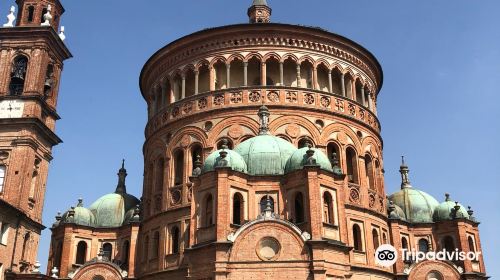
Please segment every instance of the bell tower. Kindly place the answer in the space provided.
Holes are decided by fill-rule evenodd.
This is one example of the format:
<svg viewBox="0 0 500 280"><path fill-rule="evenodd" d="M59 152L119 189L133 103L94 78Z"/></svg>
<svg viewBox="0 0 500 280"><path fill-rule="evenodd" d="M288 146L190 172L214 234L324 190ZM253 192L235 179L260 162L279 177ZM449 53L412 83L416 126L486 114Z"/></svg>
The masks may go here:
<svg viewBox="0 0 500 280"><path fill-rule="evenodd" d="M271 18L272 10L268 5L266 0L254 0L251 7L248 10L248 14L250 23L269 23Z"/></svg>
<svg viewBox="0 0 500 280"><path fill-rule="evenodd" d="M42 214L49 164L52 159L52 148L62 142L55 132L55 122L60 118L57 112L57 102L60 79L63 63L71 54L64 43L64 32L58 34L59 25L64 9L59 0L17 0L17 17L15 6L11 8L7 23L0 25L0 195L0 267L0 271L11 271L15 273L29 272L33 269L36 259L39 240L41 231L45 228L42 223Z"/></svg>

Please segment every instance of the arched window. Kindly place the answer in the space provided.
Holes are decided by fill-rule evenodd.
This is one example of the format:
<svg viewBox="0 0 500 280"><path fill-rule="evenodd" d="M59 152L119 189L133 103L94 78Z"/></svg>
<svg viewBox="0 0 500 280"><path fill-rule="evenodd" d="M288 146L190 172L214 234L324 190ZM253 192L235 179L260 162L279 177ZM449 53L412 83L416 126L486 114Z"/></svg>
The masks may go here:
<svg viewBox="0 0 500 280"><path fill-rule="evenodd" d="M320 90L326 92L330 92L329 83L330 85L329 76L329 70L324 64L320 64L317 68L317 76L318 90Z"/></svg>
<svg viewBox="0 0 500 280"><path fill-rule="evenodd" d="M353 79L349 72L344 75L344 83L345 89L344 87L345 92L345 96L350 99L354 99L353 94Z"/></svg>
<svg viewBox="0 0 500 280"><path fill-rule="evenodd" d="M171 253L174 254L178 254L180 250L180 243L179 236L180 238L179 228L177 227L173 227L171 230Z"/></svg>
<svg viewBox="0 0 500 280"><path fill-rule="evenodd" d="M226 138L222 138L224 139L220 139L217 143L217 148L218 150L222 149L223 144L224 146L224 141L228 141L227 142L228 149L233 149L233 145L232 141Z"/></svg>
<svg viewBox="0 0 500 280"><path fill-rule="evenodd" d="M35 197L36 189L38 178L38 171L36 170L34 170L32 174L31 182L30 187L29 198L33 200Z"/></svg>
<svg viewBox="0 0 500 280"><path fill-rule="evenodd" d="M375 189L374 172L372 159L371 159L370 155L366 154L365 157L365 168L367 179L368 184L369 188L373 190Z"/></svg>
<svg viewBox="0 0 500 280"><path fill-rule="evenodd" d="M28 59L24 56L19 56L14 59L11 75L9 90L9 95L15 96L20 95L24 92L24 87L26 76L27 69L28 65Z"/></svg>
<svg viewBox="0 0 500 280"><path fill-rule="evenodd" d="M126 241L124 241L122 248L122 265L126 270L128 267L130 251L130 243L127 239Z"/></svg>
<svg viewBox="0 0 500 280"><path fill-rule="evenodd" d="M195 74L194 69L189 69L185 74L185 97L189 97L194 95L195 93Z"/></svg>
<svg viewBox="0 0 500 280"><path fill-rule="evenodd" d="M244 204L242 195L239 193L235 193L233 197L233 208L232 215L233 215L232 219L232 223L236 225L241 225L244 219Z"/></svg>
<svg viewBox="0 0 500 280"><path fill-rule="evenodd" d="M260 213L263 213L267 207L268 200L268 196L266 195L267 196L263 196L260 201ZM274 214L274 201L273 197L269 196L269 201L271 209L271 210Z"/></svg>
<svg viewBox="0 0 500 280"><path fill-rule="evenodd" d="M174 185L181 185L183 182L184 172L184 152L181 150L179 150L175 152L174 157Z"/></svg>
<svg viewBox="0 0 500 280"><path fill-rule="evenodd" d="M333 160L333 154L337 154L336 155L337 160L339 160L339 165L340 163L340 150L337 144L332 142L327 145L327 155L330 160Z"/></svg>
<svg viewBox="0 0 500 280"><path fill-rule="evenodd" d="M43 23L45 21L44 16L47 12L48 11L47 8L43 8L41 16L40 23Z"/></svg>
<svg viewBox="0 0 500 280"><path fill-rule="evenodd" d="M192 147L190 151L191 157L191 168L193 171L196 166L195 167L195 163L198 159L198 157L200 157L200 161L202 161L202 156L203 154L202 147L198 145L196 145Z"/></svg>
<svg viewBox="0 0 500 280"><path fill-rule="evenodd" d="M375 174L375 185L376 189L380 192L383 192L382 187L382 180L383 176L382 176L380 164L378 160L375 160L375 168L374 172Z"/></svg>
<svg viewBox="0 0 500 280"><path fill-rule="evenodd" d="M105 258L111 261L112 259L112 254L113 248L112 244L108 243L105 243L103 246L104 259Z"/></svg>
<svg viewBox="0 0 500 280"><path fill-rule="evenodd" d="M360 104L364 105L363 100L363 91L362 93L363 86L359 80L357 80L355 84L356 96L356 101Z"/></svg>
<svg viewBox="0 0 500 280"><path fill-rule="evenodd" d="M148 261L149 259L149 236L146 236L145 238L143 252L144 252L143 255L143 261Z"/></svg>
<svg viewBox="0 0 500 280"><path fill-rule="evenodd" d="M357 158L356 153L353 148L349 147L346 150L346 154L347 174L349 182L354 183L358 183L358 179L357 174L358 173L357 168Z"/></svg>
<svg viewBox="0 0 500 280"><path fill-rule="evenodd" d="M218 62L214 64L215 82L215 88L216 90L225 89L227 88L227 67L225 63L221 61L218 61Z"/></svg>
<svg viewBox="0 0 500 280"><path fill-rule="evenodd" d="M353 242L354 250L360 252L364 251L363 250L362 238L360 226L358 224L354 224L352 229L353 237Z"/></svg>
<svg viewBox="0 0 500 280"><path fill-rule="evenodd" d="M29 251L29 246L30 238L30 234L29 232L24 235L23 243L22 252L21 260L26 261L26 252Z"/></svg>
<svg viewBox="0 0 500 280"><path fill-rule="evenodd" d="M329 192L325 191L323 195L323 216L324 222L330 224L334 224L333 207L333 200L331 195Z"/></svg>
<svg viewBox="0 0 500 280"><path fill-rule="evenodd" d="M404 250L408 250L409 249L408 242L406 237L402 237L401 242L402 245L401 245Z"/></svg>
<svg viewBox="0 0 500 280"><path fill-rule="evenodd" d="M211 194L208 194L205 200L205 207L204 211L205 213L205 217L203 225L206 227L213 225L214 221L213 220L213 198Z"/></svg>
<svg viewBox="0 0 500 280"><path fill-rule="evenodd" d="M87 250L87 243L84 241L80 241L77 245L76 264L81 265L85 264L86 260Z"/></svg>
<svg viewBox="0 0 500 280"><path fill-rule="evenodd" d="M160 242L160 235L158 231L156 231L153 236L152 253L152 257L153 259L158 258L159 254Z"/></svg>
<svg viewBox="0 0 500 280"><path fill-rule="evenodd" d="M173 81L173 98L172 103L175 102L176 102L182 99L182 78L180 74L178 73L174 76Z"/></svg>
<svg viewBox="0 0 500 280"><path fill-rule="evenodd" d="M453 238L450 236L445 236L443 240L443 248L448 252L452 252L456 249Z"/></svg>
<svg viewBox="0 0 500 280"><path fill-rule="evenodd" d="M305 137L301 139L300 139L298 143L298 148L308 147L306 146L309 144L311 144L314 148L314 144L313 142L310 138L306 137Z"/></svg>
<svg viewBox="0 0 500 280"><path fill-rule="evenodd" d="M250 86L258 86L262 85L261 80L261 64L260 59L254 56L248 62L247 79L249 87Z"/></svg>
<svg viewBox="0 0 500 280"><path fill-rule="evenodd" d="M332 71L332 93L339 95L342 95L342 73L336 68L335 67Z"/></svg>
<svg viewBox="0 0 500 280"><path fill-rule="evenodd" d="M29 6L28 9L28 15L27 20L29 23L33 22L34 18L35 7L33 6Z"/></svg>
<svg viewBox="0 0 500 280"><path fill-rule="evenodd" d="M266 62L266 76L267 74L266 81L266 85L271 86L280 85L280 79L281 81L280 72L280 66L279 62L276 58L272 57L270 57Z"/></svg>
<svg viewBox="0 0 500 280"><path fill-rule="evenodd" d="M429 250L429 243L427 239L423 238L421 238L418 242L419 251L425 253L427 253Z"/></svg>
<svg viewBox="0 0 500 280"><path fill-rule="evenodd" d="M472 237L473 236L469 236L468 238L468 242L469 250L470 252L474 252L476 251L475 247L475 243Z"/></svg>
<svg viewBox="0 0 500 280"><path fill-rule="evenodd" d="M157 161L156 178L156 183L155 187L157 192L162 191L163 187L164 177L164 173L165 165L164 160L165 159L161 158Z"/></svg>
<svg viewBox="0 0 500 280"><path fill-rule="evenodd" d="M379 236L378 230L374 229L372 231L373 244L373 248L376 250L380 245Z"/></svg>
<svg viewBox="0 0 500 280"><path fill-rule="evenodd" d="M6 169L5 165L0 165L0 193L4 192L3 191L4 184L5 178Z"/></svg>
<svg viewBox="0 0 500 280"><path fill-rule="evenodd" d="M313 89L313 67L312 63L307 60L306 60L301 63L300 68L301 81L300 82L301 87L311 89Z"/></svg>
<svg viewBox="0 0 500 280"><path fill-rule="evenodd" d="M46 98L50 96L51 96L51 91L53 83L53 76L54 68L52 64L49 64L46 71L46 74L44 86L44 97Z"/></svg>
<svg viewBox="0 0 500 280"><path fill-rule="evenodd" d="M243 61L240 59L236 58L231 61L230 66L230 87L242 87L244 84L244 68Z"/></svg>
<svg viewBox="0 0 500 280"><path fill-rule="evenodd" d="M294 213L295 223L299 224L305 221L304 212L304 201L303 196L301 192L299 192L295 195L294 204Z"/></svg>
<svg viewBox="0 0 500 280"><path fill-rule="evenodd" d="M284 85L290 87L297 87L297 63L290 57L285 60L283 65L284 69Z"/></svg>
<svg viewBox="0 0 500 280"><path fill-rule="evenodd" d="M432 271L427 275L426 280L442 280L444 279L441 273L440 273L436 271Z"/></svg>
<svg viewBox="0 0 500 280"><path fill-rule="evenodd" d="M198 89L198 93L202 93L207 92L210 90L210 75L209 66L206 64L205 64L199 67L199 76Z"/></svg>

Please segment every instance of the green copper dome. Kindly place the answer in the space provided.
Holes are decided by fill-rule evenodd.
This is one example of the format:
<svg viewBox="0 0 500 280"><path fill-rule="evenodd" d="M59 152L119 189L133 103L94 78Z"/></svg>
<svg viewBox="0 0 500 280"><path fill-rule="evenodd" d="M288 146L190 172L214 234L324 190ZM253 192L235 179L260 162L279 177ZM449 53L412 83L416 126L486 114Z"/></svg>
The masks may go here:
<svg viewBox="0 0 500 280"><path fill-rule="evenodd" d="M94 227L95 225L95 218L92 212L88 209L84 207L83 206L83 200L79 198L79 202L76 207L70 209L70 210L63 214L61 221L63 223L72 223L83 226L87 226Z"/></svg>
<svg viewBox="0 0 500 280"><path fill-rule="evenodd" d="M283 175L287 161L297 149L289 142L283 139L271 135L263 134L249 139L236 146L235 151L241 155L247 164L248 174L253 175Z"/></svg>
<svg viewBox="0 0 500 280"><path fill-rule="evenodd" d="M103 196L93 203L89 208L92 212L94 214L96 227L101 228L121 227L124 221L126 213L130 210L135 208L141 202L135 197L126 193L125 178L127 175L123 162L122 167L119 171L118 175L119 177L119 181L117 186L115 192Z"/></svg>
<svg viewBox="0 0 500 280"><path fill-rule="evenodd" d="M446 194L446 198L444 202L443 202L435 209L433 217L434 221L438 221L451 220L455 218L464 218L468 219L469 215L465 207L460 204L455 202L450 199L449 194ZM459 207L458 211L454 210L456 206L460 206Z"/></svg>
<svg viewBox="0 0 500 280"><path fill-rule="evenodd" d="M225 158L227 162L226 167L231 167L233 170L245 173L247 172L247 166L244 160L241 155L234 151L228 149L223 150L228 154ZM215 167L219 166L219 164L222 159L220 153L223 149L221 149L210 154L206 159L203 165L202 173L210 172L215 170Z"/></svg>
<svg viewBox="0 0 500 280"><path fill-rule="evenodd" d="M422 191L415 189L411 187L407 187L393 194L389 198L389 200L393 201L395 205L399 206L405 214L407 221L414 223L426 223L433 222L433 216L434 210L439 204L437 200L428 194Z"/></svg>
<svg viewBox="0 0 500 280"><path fill-rule="evenodd" d="M292 155L287 161L285 168L285 173L289 173L295 170L301 169L307 164L308 156L306 153L310 148L306 146L295 151ZM316 161L316 165L319 165L321 169L333 172L332 164L326 155L320 150L315 148L311 148L314 152L312 158Z"/></svg>
<svg viewBox="0 0 500 280"><path fill-rule="evenodd" d="M393 201L393 203L401 208L405 214L407 221L411 223L428 223L433 222L433 215L434 211L438 206L439 204L437 200L428 194L412 187L409 180L409 169L404 162L404 157L403 162L400 168L400 171L402 178L401 190L393 194L389 197L389 201Z"/></svg>

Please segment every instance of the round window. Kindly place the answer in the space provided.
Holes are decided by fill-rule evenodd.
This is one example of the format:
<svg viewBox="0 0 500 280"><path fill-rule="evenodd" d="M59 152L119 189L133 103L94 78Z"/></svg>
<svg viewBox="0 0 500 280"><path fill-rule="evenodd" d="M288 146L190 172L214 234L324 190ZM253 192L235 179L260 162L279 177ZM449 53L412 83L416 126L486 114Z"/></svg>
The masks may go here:
<svg viewBox="0 0 500 280"><path fill-rule="evenodd" d="M256 251L259 258L264 261L268 261L275 260L279 255L281 249L281 245L280 244L275 238L269 237L265 237L260 240L257 245Z"/></svg>

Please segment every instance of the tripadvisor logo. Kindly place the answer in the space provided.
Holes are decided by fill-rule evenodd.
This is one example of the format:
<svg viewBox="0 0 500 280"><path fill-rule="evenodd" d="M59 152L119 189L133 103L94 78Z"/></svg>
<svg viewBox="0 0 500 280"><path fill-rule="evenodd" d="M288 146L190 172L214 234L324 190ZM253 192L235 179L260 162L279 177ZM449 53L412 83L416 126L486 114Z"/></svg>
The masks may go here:
<svg viewBox="0 0 500 280"><path fill-rule="evenodd" d="M396 248L388 244L384 244L377 248L375 255L375 262L379 265L385 267L389 267L395 264L398 258L398 256L401 255L402 260L405 262L417 263L421 261L429 260L446 261L462 261L466 260L471 261L479 261L480 256L482 252L464 252L457 249L453 251L448 251L444 250L435 252L429 251L431 252L413 251L405 249L400 249L400 254L397 252Z"/></svg>

